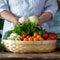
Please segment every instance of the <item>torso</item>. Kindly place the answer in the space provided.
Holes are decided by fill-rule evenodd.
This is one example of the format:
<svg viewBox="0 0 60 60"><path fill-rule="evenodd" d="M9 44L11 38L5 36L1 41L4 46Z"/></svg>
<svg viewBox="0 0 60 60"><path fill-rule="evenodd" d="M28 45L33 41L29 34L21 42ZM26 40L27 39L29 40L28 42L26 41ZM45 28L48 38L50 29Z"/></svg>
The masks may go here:
<svg viewBox="0 0 60 60"><path fill-rule="evenodd" d="M17 16L24 16L28 17L32 15L39 15L43 12L45 3L45 0L44 1L42 0L9 0L9 4L11 13L12 13Z"/></svg>
<svg viewBox="0 0 60 60"><path fill-rule="evenodd" d="M7 1L8 1L9 9L10 7L10 12L16 16L20 17L21 16L30 17L28 16L36 15L37 16L42 14L44 10L46 0L4 0L7 5ZM14 25L6 20L5 19L3 31L3 36L5 32L9 30L12 30L14 27ZM44 26L46 28L48 28L48 27L45 23ZM8 24L8 25L7 26L7 24ZM47 30L48 30L49 29L47 29Z"/></svg>

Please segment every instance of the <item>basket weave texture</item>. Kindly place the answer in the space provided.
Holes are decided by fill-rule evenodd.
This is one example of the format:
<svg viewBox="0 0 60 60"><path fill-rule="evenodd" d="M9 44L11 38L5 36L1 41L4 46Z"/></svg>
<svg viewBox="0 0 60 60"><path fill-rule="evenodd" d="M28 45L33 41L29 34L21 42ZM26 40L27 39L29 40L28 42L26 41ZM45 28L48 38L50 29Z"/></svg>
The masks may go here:
<svg viewBox="0 0 60 60"><path fill-rule="evenodd" d="M37 52L50 52L55 50L56 48L56 40L50 40L38 41L20 41L8 40L3 40L3 44L5 49L8 51L16 53L24 53Z"/></svg>

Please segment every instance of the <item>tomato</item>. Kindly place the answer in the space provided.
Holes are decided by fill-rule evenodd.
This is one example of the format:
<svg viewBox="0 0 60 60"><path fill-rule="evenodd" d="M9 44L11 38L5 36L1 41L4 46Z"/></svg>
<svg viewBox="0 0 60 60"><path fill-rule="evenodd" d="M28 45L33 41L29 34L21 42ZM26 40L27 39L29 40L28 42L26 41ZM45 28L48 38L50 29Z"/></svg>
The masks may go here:
<svg viewBox="0 0 60 60"><path fill-rule="evenodd" d="M52 34L54 33L50 34L49 33L49 38L51 38L53 40L57 39L57 34Z"/></svg>
<svg viewBox="0 0 60 60"><path fill-rule="evenodd" d="M48 37L47 40L52 40L52 39Z"/></svg>
<svg viewBox="0 0 60 60"><path fill-rule="evenodd" d="M27 34L23 34L23 35L19 37L21 38L19 39L24 40L24 37L25 39L28 35Z"/></svg>
<svg viewBox="0 0 60 60"><path fill-rule="evenodd" d="M47 34L49 33L43 33L42 36L44 39L47 39L49 35Z"/></svg>
<svg viewBox="0 0 60 60"><path fill-rule="evenodd" d="M27 38L32 37L28 35L28 36L25 37Z"/></svg>
<svg viewBox="0 0 60 60"><path fill-rule="evenodd" d="M24 38L29 35L26 34L23 34L22 37Z"/></svg>
<svg viewBox="0 0 60 60"><path fill-rule="evenodd" d="M23 40L25 38L22 36L20 36L20 39Z"/></svg>

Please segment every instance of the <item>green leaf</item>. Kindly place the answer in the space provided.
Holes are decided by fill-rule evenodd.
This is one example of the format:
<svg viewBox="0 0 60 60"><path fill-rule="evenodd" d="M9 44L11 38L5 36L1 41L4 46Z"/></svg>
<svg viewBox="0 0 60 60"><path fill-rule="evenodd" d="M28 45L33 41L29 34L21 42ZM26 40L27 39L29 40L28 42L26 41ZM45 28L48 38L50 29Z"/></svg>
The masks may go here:
<svg viewBox="0 0 60 60"><path fill-rule="evenodd" d="M3 19L0 19L0 29L3 29L3 25L4 23Z"/></svg>
<svg viewBox="0 0 60 60"><path fill-rule="evenodd" d="M35 28L34 24L33 24L29 21L25 21L21 24L23 25L19 25L15 26L14 30L12 31L18 34L19 35L27 34L32 35L35 30Z"/></svg>
<svg viewBox="0 0 60 60"><path fill-rule="evenodd" d="M57 34L57 39L60 39L60 33Z"/></svg>

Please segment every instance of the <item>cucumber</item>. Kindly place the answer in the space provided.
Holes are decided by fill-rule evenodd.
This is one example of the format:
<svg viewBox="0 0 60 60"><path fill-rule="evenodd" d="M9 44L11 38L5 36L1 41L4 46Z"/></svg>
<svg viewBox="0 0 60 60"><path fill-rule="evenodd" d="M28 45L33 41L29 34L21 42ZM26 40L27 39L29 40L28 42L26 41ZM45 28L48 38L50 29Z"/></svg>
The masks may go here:
<svg viewBox="0 0 60 60"><path fill-rule="evenodd" d="M0 41L0 53L3 49L3 45Z"/></svg>
<svg viewBox="0 0 60 60"><path fill-rule="evenodd" d="M12 30L5 32L5 36L4 34L3 39L7 39L10 35L12 32Z"/></svg>
<svg viewBox="0 0 60 60"><path fill-rule="evenodd" d="M57 39L60 39L60 33L57 34Z"/></svg>

